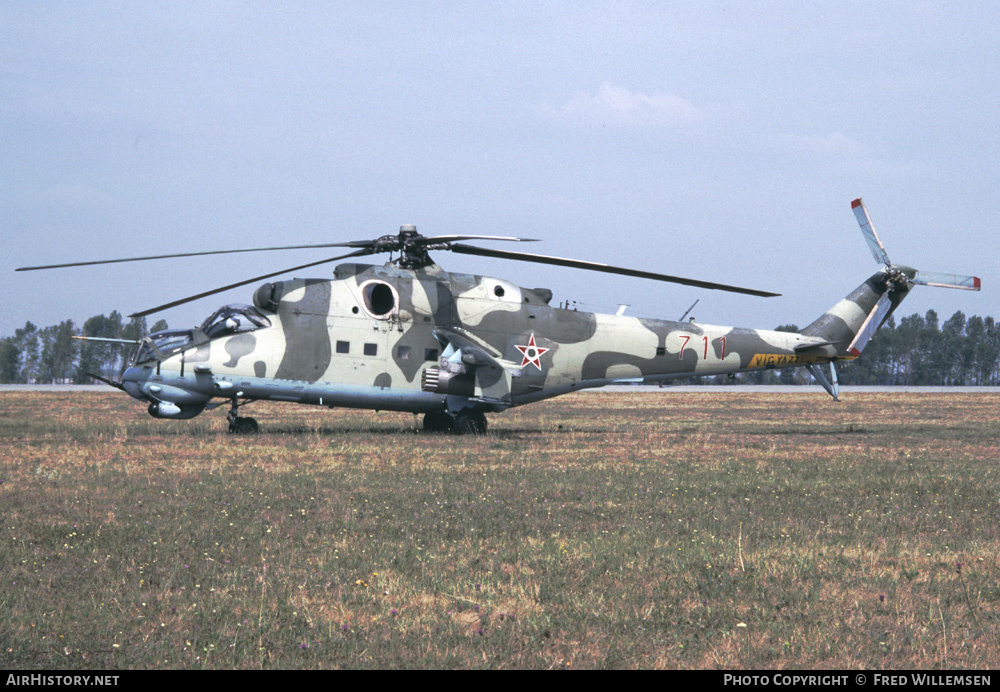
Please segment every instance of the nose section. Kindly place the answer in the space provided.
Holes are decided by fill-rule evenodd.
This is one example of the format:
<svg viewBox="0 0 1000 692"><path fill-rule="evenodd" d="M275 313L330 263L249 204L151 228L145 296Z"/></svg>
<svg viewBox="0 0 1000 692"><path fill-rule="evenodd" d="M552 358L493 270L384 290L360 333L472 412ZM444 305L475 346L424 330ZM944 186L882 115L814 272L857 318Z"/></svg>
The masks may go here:
<svg viewBox="0 0 1000 692"><path fill-rule="evenodd" d="M148 401L141 389L142 384L148 380L151 371L147 368L129 367L123 372L121 382L122 386L127 393L134 398L141 401Z"/></svg>

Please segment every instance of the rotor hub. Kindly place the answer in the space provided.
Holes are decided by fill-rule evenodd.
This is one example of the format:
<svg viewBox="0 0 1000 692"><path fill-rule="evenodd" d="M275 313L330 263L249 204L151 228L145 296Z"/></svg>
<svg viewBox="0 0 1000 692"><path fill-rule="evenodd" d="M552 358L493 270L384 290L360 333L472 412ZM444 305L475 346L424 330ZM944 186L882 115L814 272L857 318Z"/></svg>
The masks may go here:
<svg viewBox="0 0 1000 692"><path fill-rule="evenodd" d="M427 251L428 239L418 233L416 226L412 224L402 224L399 233L394 239L394 245L391 249L401 253L399 258L395 261L398 266L405 269L418 269L434 264Z"/></svg>

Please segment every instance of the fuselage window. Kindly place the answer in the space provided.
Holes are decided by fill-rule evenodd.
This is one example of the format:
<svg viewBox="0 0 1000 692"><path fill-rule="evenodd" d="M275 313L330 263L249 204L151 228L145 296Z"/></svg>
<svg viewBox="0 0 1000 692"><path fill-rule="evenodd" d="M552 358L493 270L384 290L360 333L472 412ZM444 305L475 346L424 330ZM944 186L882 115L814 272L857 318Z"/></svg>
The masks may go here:
<svg viewBox="0 0 1000 692"><path fill-rule="evenodd" d="M348 341L342 341L338 340L336 343L336 352L340 354L345 354L349 353L350 345Z"/></svg>
<svg viewBox="0 0 1000 692"><path fill-rule="evenodd" d="M424 357L425 361L436 361L438 357L438 349L428 348L425 351L425 355Z"/></svg>
<svg viewBox="0 0 1000 692"><path fill-rule="evenodd" d="M377 344L371 343L364 343L364 355L369 356L377 356Z"/></svg>

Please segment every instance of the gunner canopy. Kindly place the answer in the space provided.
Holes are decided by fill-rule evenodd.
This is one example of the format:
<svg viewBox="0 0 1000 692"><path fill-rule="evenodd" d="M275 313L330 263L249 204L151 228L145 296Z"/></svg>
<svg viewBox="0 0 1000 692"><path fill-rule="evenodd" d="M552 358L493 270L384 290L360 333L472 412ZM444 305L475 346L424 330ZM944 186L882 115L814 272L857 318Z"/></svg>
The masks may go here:
<svg viewBox="0 0 1000 692"><path fill-rule="evenodd" d="M183 330L169 330L153 333L144 339L134 362L137 364L153 360L161 360L173 354L211 339L254 330L271 326L270 320L259 310L253 306L244 304L230 304L218 309L204 321L200 328Z"/></svg>

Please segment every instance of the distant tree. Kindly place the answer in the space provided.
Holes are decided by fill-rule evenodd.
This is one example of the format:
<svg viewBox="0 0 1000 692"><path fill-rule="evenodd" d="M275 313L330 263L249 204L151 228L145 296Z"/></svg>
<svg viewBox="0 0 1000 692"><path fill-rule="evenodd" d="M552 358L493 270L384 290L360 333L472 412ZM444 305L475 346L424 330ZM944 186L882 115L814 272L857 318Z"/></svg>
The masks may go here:
<svg viewBox="0 0 1000 692"><path fill-rule="evenodd" d="M18 382L29 383L34 380L39 354L39 338L37 326L28 320L24 328L16 329L14 339L20 353L20 372L17 379Z"/></svg>
<svg viewBox="0 0 1000 692"><path fill-rule="evenodd" d="M0 341L0 383L9 384L18 382L20 373L20 351L13 337L8 337Z"/></svg>
<svg viewBox="0 0 1000 692"><path fill-rule="evenodd" d="M79 342L72 338L79 333L71 319L60 323L56 336L54 346L54 357L55 369L61 382L71 381L73 374L73 368L79 349Z"/></svg>
<svg viewBox="0 0 1000 692"><path fill-rule="evenodd" d="M993 385L998 384L998 367L1000 367L1000 323L995 322L994 317L985 317L984 322L985 339L983 339L982 348L977 354L977 358L980 364L983 385Z"/></svg>
<svg viewBox="0 0 1000 692"><path fill-rule="evenodd" d="M121 344L112 343L106 354L103 366L103 370L106 377L111 377L117 372L121 355L123 349ZM107 320L106 327L108 334L107 338L122 339L123 317L117 310L113 310Z"/></svg>
<svg viewBox="0 0 1000 692"><path fill-rule="evenodd" d="M77 348L76 343L72 338L76 331L71 320L67 320L57 325L46 327L39 332L42 343L42 350L37 380L44 383L61 383L73 377L73 363L75 359Z"/></svg>
<svg viewBox="0 0 1000 692"><path fill-rule="evenodd" d="M896 332L899 348L899 372L900 376L896 384L905 385L917 384L914 375L916 369L924 354L922 350L923 336L926 324L923 318L916 314L900 319Z"/></svg>
<svg viewBox="0 0 1000 692"><path fill-rule="evenodd" d="M961 343L960 351L961 367L964 373L964 385L975 385L979 384L981 377L979 359L979 347L985 337L984 321L981 317L973 316L967 320L965 328L965 335Z"/></svg>
<svg viewBox="0 0 1000 692"><path fill-rule="evenodd" d="M84 383L91 381L89 374L96 374L108 378L115 377L121 361L122 344L94 340L84 342L74 376L74 381ZM84 322L83 336L105 339L121 339L123 330L122 317L116 310L108 316L102 315L93 316Z"/></svg>
<svg viewBox="0 0 1000 692"><path fill-rule="evenodd" d="M924 328L921 337L919 356L914 366L914 383L920 385L943 385L947 368L947 358L943 343L943 338L939 328L938 314L933 310L928 310L924 319Z"/></svg>
<svg viewBox="0 0 1000 692"><path fill-rule="evenodd" d="M965 385L968 374L967 363L964 352L966 337L966 317L961 311L957 311L953 316L944 322L941 329L941 334L938 346L939 352L932 362L941 368L941 374L946 385Z"/></svg>
<svg viewBox="0 0 1000 692"><path fill-rule="evenodd" d="M123 327L121 339L139 340L147 334L147 327L146 318L144 317L132 317L128 324Z"/></svg>
<svg viewBox="0 0 1000 692"><path fill-rule="evenodd" d="M165 319L161 319L155 322L150 330L150 333L154 333L162 331L165 331L169 329L168 324Z"/></svg>
<svg viewBox="0 0 1000 692"><path fill-rule="evenodd" d="M56 331L58 327L55 324L38 330L37 334L40 347L40 353L35 371L35 382L44 384L53 382L51 374L53 363L53 356L52 345L54 341Z"/></svg>

